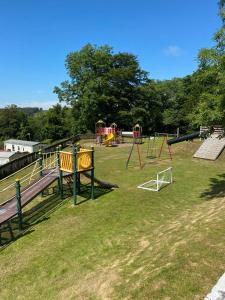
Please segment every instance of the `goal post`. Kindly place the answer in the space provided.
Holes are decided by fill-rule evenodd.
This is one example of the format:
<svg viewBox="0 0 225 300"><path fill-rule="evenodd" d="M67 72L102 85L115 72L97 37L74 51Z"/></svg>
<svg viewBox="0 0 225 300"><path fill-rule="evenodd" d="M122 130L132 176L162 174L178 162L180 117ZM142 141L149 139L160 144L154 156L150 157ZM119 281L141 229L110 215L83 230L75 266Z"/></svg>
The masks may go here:
<svg viewBox="0 0 225 300"><path fill-rule="evenodd" d="M158 191L165 186L172 183L173 181L172 171L172 167L170 167L166 169L157 173L156 179L148 181L136 187L138 188L146 190L154 191Z"/></svg>

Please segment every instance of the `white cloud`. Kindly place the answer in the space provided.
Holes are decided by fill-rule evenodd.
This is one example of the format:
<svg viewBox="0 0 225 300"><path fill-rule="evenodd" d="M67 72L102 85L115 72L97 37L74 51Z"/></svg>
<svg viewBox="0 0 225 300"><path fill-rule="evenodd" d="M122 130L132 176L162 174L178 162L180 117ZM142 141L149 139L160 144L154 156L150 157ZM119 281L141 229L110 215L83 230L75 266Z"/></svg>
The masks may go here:
<svg viewBox="0 0 225 300"><path fill-rule="evenodd" d="M169 46L163 50L163 53L168 56L173 57L178 57L184 54L184 50L178 46L174 45L171 45Z"/></svg>

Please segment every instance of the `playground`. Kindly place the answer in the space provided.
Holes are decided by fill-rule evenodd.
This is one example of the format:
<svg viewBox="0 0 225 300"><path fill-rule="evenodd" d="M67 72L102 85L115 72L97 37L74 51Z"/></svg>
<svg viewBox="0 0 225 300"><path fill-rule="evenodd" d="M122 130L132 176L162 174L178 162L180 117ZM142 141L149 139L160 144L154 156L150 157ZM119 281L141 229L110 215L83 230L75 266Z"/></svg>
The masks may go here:
<svg viewBox="0 0 225 300"><path fill-rule="evenodd" d="M223 258L225 247L225 239L223 230L225 215L225 174L224 170L225 152L215 161L203 160L192 157L202 143L199 139L178 143L171 146L172 160L165 145L159 158L148 157L148 142L146 138L143 144L138 145L140 153L134 148L128 167L126 163L133 144L123 147L95 147L94 152L94 165L84 161L83 165L88 165L89 171L94 167L94 177L118 185L119 188L102 187L96 180L94 184L94 197L90 179L81 174L80 192L76 196L76 205L74 205L74 193L68 182L64 178L63 197L60 192L58 179L53 181L45 191L27 204L23 211L23 232L19 231L17 218L11 222L15 240L11 241L10 232L6 225L3 237L0 258L0 299L11 299L17 297L21 299L169 299L203 299L224 271ZM173 171L173 182L157 192L136 188L141 184L155 178L157 173L171 167ZM4 188L34 170L33 165L4 182ZM154 144L158 150L162 147L163 137L159 137ZM6 200L12 196L10 188L5 194ZM72 148L67 148L62 151L72 155ZM89 141L81 141L79 145L85 144ZM139 163L139 153L141 158L142 168ZM50 165L55 159L49 159Z"/></svg>

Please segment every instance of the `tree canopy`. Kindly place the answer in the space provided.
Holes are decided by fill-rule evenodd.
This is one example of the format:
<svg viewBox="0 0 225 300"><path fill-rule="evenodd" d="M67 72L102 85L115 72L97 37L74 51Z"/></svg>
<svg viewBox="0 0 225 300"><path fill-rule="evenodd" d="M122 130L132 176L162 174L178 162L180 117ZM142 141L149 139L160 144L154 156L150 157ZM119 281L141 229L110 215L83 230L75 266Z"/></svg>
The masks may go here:
<svg viewBox="0 0 225 300"><path fill-rule="evenodd" d="M87 43L80 51L70 53L66 59L66 67L70 80L62 82L61 86L54 89L60 101L64 101L72 107L72 114L74 127L77 132L93 131L95 122L99 119L103 119L108 123L117 122L121 128L130 128L135 122L140 122L146 131L157 130L174 131L176 127L180 127L183 132L197 128L201 125L225 124L225 8L225 0L220 0L219 5L219 13L222 23L221 27L213 36L215 44L211 49L202 48L198 53L198 68L194 73L183 78L175 78L170 80L158 81L149 78L149 74L140 67L136 56L129 53L114 53L112 47L106 45L98 47Z"/></svg>
<svg viewBox="0 0 225 300"><path fill-rule="evenodd" d="M66 57L66 67L71 80L62 82L61 86L55 88L55 93L57 93L60 101L64 101L73 107L74 117L78 131L93 130L95 122L99 119L104 119L108 122L117 122L123 127L127 127L136 120L146 118L145 109L142 102L143 96L147 93L143 90L143 86L148 82L147 72L141 69L135 55L128 53L113 53L112 48L108 46L101 46L99 47L88 44L79 51L71 53ZM152 95L147 95L148 98Z"/></svg>
<svg viewBox="0 0 225 300"><path fill-rule="evenodd" d="M59 101L67 105L57 104L46 111L35 108L19 108L13 105L0 109L0 140L16 137L25 139L29 137L34 140L59 139L69 135L90 131L94 132L95 124L100 118L109 124L116 121L120 129L131 129L135 123L140 123L143 127L145 133L151 133L157 131L175 132L176 128L180 127L182 133L198 129L200 125L207 125L220 124L225 126L225 0L219 0L219 15L221 19L221 28L213 35L214 46L210 48L202 48L198 55L198 67L194 73L182 78L174 78L170 80L155 80L149 77L148 73L140 67L137 57L133 54L126 52L115 53L112 47L107 45L99 46L88 44L79 50L67 55L65 65L69 78L58 87L54 87L54 91L58 96Z"/></svg>

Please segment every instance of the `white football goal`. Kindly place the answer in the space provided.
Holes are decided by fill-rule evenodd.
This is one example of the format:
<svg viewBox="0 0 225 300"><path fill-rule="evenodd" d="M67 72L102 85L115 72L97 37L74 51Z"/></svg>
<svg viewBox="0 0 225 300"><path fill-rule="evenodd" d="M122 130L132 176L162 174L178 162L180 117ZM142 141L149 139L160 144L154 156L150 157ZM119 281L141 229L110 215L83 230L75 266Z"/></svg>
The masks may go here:
<svg viewBox="0 0 225 300"><path fill-rule="evenodd" d="M140 185L137 188L153 191L158 191L165 186L172 183L173 181L172 171L172 167L170 167L166 169L157 173L157 175L156 179L152 180L151 180Z"/></svg>

